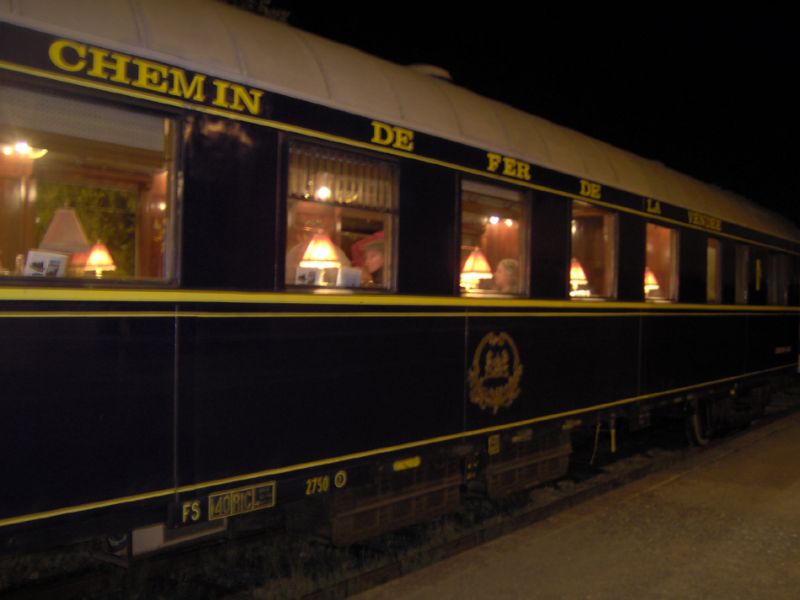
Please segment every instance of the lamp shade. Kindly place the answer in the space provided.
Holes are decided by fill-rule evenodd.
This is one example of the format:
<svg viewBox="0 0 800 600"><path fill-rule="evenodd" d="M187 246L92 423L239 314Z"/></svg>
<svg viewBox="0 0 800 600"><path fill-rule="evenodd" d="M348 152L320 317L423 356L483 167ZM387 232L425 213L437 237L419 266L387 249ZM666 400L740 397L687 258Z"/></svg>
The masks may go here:
<svg viewBox="0 0 800 600"><path fill-rule="evenodd" d="M582 285L586 285L588 282L585 272L580 262L576 259L572 257L570 264L570 281L571 285L574 289Z"/></svg>
<svg viewBox="0 0 800 600"><path fill-rule="evenodd" d="M570 262L570 289L569 293L571 298L584 298L591 297L592 293L588 286L588 279L582 266L579 260L573 257Z"/></svg>
<svg viewBox="0 0 800 600"><path fill-rule="evenodd" d="M67 252L85 252L91 248L75 210L68 208L62 208L56 210L50 223L39 245L43 249Z"/></svg>
<svg viewBox="0 0 800 600"><path fill-rule="evenodd" d="M323 233L316 233L308 244L300 261L299 266L305 268L315 268L319 269L338 268L342 265L337 251L329 236Z"/></svg>
<svg viewBox="0 0 800 600"><path fill-rule="evenodd" d="M493 277L493 273L490 265L485 256L479 248L475 247L468 256L462 268L460 278L460 285L465 288L470 289L476 286L479 281L483 279L489 279Z"/></svg>
<svg viewBox="0 0 800 600"><path fill-rule="evenodd" d="M112 271L116 270L116 266L111 255L106 246L98 241L91 249L84 268L85 271L95 271L96 278L101 278L104 271Z"/></svg>
<svg viewBox="0 0 800 600"><path fill-rule="evenodd" d="M644 290L646 295L651 292L658 291L660 287L659 283L653 271L648 267L646 267L644 275Z"/></svg>

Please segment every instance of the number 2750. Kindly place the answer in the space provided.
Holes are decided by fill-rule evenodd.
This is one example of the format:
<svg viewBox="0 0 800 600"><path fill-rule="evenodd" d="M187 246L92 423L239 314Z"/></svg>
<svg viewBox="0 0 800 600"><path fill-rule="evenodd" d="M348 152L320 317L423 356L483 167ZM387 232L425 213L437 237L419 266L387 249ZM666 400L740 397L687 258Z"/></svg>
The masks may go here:
<svg viewBox="0 0 800 600"><path fill-rule="evenodd" d="M309 496L328 492L330 488L330 477L327 475L310 478L306 480L306 489L305 494Z"/></svg>

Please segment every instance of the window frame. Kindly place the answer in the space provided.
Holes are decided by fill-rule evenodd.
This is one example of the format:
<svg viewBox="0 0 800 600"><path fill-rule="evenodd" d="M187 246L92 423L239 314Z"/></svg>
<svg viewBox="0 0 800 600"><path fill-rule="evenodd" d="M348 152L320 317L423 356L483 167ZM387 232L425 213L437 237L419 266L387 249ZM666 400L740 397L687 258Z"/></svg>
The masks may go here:
<svg viewBox="0 0 800 600"><path fill-rule="evenodd" d="M775 306L787 306L789 302L789 290L791 278L791 261L788 255L784 253L774 252L770 252L768 260L766 279L767 285L767 304Z"/></svg>
<svg viewBox="0 0 800 600"><path fill-rule="evenodd" d="M724 271L723 242L718 238L710 236L706 238L706 303L713 304L721 304L723 301L723 284L722 280ZM711 249L713 245L715 254L713 267L714 281L713 297L709 275L712 271L711 258Z"/></svg>
<svg viewBox="0 0 800 600"><path fill-rule="evenodd" d="M458 205L456 225L458 245L455 255L457 259L455 288L459 297L468 298L518 299L530 297L531 287L530 277L531 267L531 238L532 204L530 191L494 181L488 181L473 177L460 177L457 182ZM518 241L519 247L519 264L517 268L517 278L518 292L505 292L489 289L471 291L463 289L461 282L461 275L464 264L462 253L464 249L463 221L464 209L464 191L508 202L519 202L521 216L518 231L522 239ZM493 277L498 265L490 265L493 269Z"/></svg>
<svg viewBox="0 0 800 600"><path fill-rule="evenodd" d="M275 206L278 213L277 223L279 234L276 239L278 246L277 258L279 263L277 289L298 293L315 293L336 294L371 293L388 294L397 293L397 287L399 268L399 256L398 247L400 212L400 183L402 166L396 158L379 153L370 152L362 149L297 135L287 135L280 138L282 165L279 171L280 185L280 196ZM392 209L385 211L358 206L351 207L331 202L328 206L356 211L366 211L379 215L388 216L389 225L385 232L385 244L388 268L384 276L385 286L357 287L306 285L288 282L286 268L290 230L289 223L291 201L322 203L314 199L304 200L290 198L290 175L291 151L293 146L305 146L343 155L347 155L387 165L392 171L391 191L393 200Z"/></svg>
<svg viewBox="0 0 800 600"><path fill-rule="evenodd" d="M746 244L735 244L735 251L734 282L734 304L739 305L748 305L750 297L750 247Z"/></svg>
<svg viewBox="0 0 800 600"><path fill-rule="evenodd" d="M41 277L12 273L0 275L0 286L39 286L73 288L91 288L100 285L111 288L132 288L171 289L178 288L181 282L182 206L182 175L184 167L184 149L181 138L185 118L182 110L153 104L143 100L99 92L89 92L61 83L36 80L30 81L24 77L13 77L0 72L0 87L17 89L26 92L84 104L153 117L161 120L165 138L163 152L166 177L164 189L166 212L164 232L164 251L161 258L164 275L159 277L129 276L122 278L111 276L99 278L77 276ZM42 127L39 131L43 137L67 137ZM137 199L137 232L141 216L138 211L142 197ZM125 143L99 142L126 148ZM87 183L102 181L102 176L98 179L87 178ZM80 178L76 178L76 185L82 185ZM138 243L136 243L134 252L138 254Z"/></svg>
<svg viewBox="0 0 800 600"><path fill-rule="evenodd" d="M617 300L619 293L619 267L620 263L619 256L619 213L611 209L597 206L584 200L572 199L570 206L570 233L569 238L570 242L569 263L567 267L567 273L569 296L571 300L601 301L605 300L610 301ZM575 257L573 223L575 219L575 208L576 204L582 205L607 214L607 219L611 224L610 241L612 245L610 265L604 265L605 268L610 268L611 272L608 295L572 296L572 282L571 277L572 261Z"/></svg>
<svg viewBox="0 0 800 600"><path fill-rule="evenodd" d="M676 227L669 227L653 221L645 221L645 253L644 257L645 271L643 274L643 284L646 285L646 275L648 268L648 237L647 233L649 226L671 231L670 239L672 248L672 257L670 267L671 288L669 296L649 297L645 288L644 299L648 302L653 302L674 303L679 301L680 265L680 229Z"/></svg>

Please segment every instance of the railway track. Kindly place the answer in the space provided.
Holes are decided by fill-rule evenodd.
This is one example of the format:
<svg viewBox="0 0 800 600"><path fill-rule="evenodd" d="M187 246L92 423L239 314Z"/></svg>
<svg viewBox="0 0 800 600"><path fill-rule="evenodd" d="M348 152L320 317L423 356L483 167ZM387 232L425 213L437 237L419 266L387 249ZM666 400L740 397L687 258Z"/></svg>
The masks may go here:
<svg viewBox="0 0 800 600"><path fill-rule="evenodd" d="M285 533L282 521L266 531L231 531L227 538L137 561L123 567L110 560L97 543L32 555L0 557L0 600L70 599L226 598L232 600L255 598L298 598L328 600L345 598L516 530L644 476L709 452L724 452L725 445L742 434L735 431L703 448L687 446L681 427L668 427L647 433L643 432L629 436L627 444L614 456L606 450L589 463L594 447L578 448L568 477L496 503L477 495L468 495L457 513L340 550L310 535ZM748 433L765 427L800 408L800 387L775 395L764 416L747 428Z"/></svg>

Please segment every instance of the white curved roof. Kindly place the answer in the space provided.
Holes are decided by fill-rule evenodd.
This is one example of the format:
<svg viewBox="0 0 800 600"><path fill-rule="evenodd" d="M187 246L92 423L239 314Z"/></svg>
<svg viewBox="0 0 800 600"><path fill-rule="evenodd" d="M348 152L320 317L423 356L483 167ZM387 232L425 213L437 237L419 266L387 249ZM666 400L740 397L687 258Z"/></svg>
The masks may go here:
<svg viewBox="0 0 800 600"><path fill-rule="evenodd" d="M788 221L740 197L678 173L657 162L648 160L464 89L267 18L262 18L214 0L0 0L0 19L135 54L335 108L386 121L440 137L523 159L532 163L710 215L779 237L800 240L800 231Z"/></svg>

